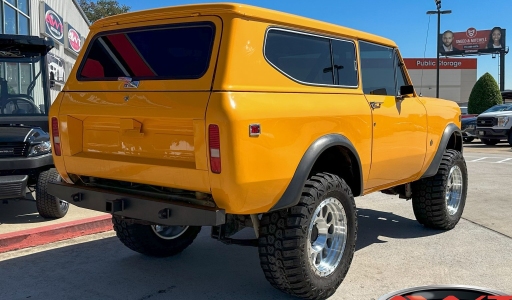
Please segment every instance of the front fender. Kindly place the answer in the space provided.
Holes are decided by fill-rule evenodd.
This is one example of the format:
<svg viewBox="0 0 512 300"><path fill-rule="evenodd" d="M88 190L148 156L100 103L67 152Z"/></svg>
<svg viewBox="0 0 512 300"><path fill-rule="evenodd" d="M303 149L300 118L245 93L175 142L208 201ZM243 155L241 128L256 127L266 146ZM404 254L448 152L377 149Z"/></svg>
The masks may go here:
<svg viewBox="0 0 512 300"><path fill-rule="evenodd" d="M444 153L446 149L453 149L463 152L462 141L462 133L459 127L452 123L448 124L443 133L440 142L433 159L425 172L421 177L422 178L430 177L436 175L440 165ZM453 135L456 139L451 139Z"/></svg>

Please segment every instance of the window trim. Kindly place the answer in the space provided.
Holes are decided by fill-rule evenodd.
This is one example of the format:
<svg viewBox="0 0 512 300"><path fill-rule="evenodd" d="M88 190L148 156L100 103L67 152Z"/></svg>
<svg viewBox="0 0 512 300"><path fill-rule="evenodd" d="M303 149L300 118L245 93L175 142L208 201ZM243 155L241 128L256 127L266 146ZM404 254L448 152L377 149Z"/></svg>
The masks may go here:
<svg viewBox="0 0 512 300"><path fill-rule="evenodd" d="M143 80L151 81L172 80L194 80L201 79L209 71L212 60L217 32L217 28L214 22L210 21L198 21L194 22L190 22L158 25L152 25L141 27L137 27L105 31L100 32L92 37L84 54L76 73L76 80L80 82L92 82L96 81L107 82L115 82L119 80L118 78L124 76L115 77L93 78L81 77L82 72L92 47L98 38L112 34L121 33L127 33L148 30L159 30L182 27L187 28L193 27L210 26L213 30L212 40L210 46L210 54L206 63L207 67L203 73L196 77L183 78L179 78L159 76L153 77L131 76L132 80L142 81Z"/></svg>
<svg viewBox="0 0 512 300"><path fill-rule="evenodd" d="M266 49L268 34L271 30L281 31L293 33L327 39L329 43L329 49L331 56L331 66L333 69L333 83L335 82L334 75L334 70L332 42L334 40L339 40L339 41L352 43L354 47L355 61L357 62L358 58L358 53L355 40L348 39L329 36L325 35L321 35L314 33L306 32L293 29L274 26L269 26L266 30L264 38L263 49L263 55L268 64L269 64L279 72L284 75L291 80L300 84L310 86L343 88L358 89L360 85L360 75L359 63L357 63L357 86L342 85L330 84L324 84L305 82L297 79L291 76L279 68L270 61L266 54Z"/></svg>

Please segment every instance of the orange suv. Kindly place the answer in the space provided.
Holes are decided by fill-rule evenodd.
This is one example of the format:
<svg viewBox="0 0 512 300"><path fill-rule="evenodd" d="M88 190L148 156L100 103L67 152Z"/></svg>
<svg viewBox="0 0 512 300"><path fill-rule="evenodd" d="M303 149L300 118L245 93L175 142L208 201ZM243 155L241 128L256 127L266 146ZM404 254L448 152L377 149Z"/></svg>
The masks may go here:
<svg viewBox="0 0 512 300"><path fill-rule="evenodd" d="M171 7L119 15L93 23L85 45L61 93L51 107L50 120L55 165L64 181L47 187L50 193L75 205L112 214L114 227L120 240L132 250L151 256L170 256L180 252L190 245L203 226L212 226L211 236L226 243L243 243L258 246L263 273L273 286L295 296L312 299L326 298L334 293L348 271L356 245L357 217L354 197L378 191L411 199L417 220L429 228L451 229L458 223L464 207L468 183L466 166L462 153L462 135L460 129L460 110L455 102L417 96L396 44L385 38L335 25L270 10L239 4L206 4ZM253 227L257 240L234 240L233 235L245 227Z"/></svg>

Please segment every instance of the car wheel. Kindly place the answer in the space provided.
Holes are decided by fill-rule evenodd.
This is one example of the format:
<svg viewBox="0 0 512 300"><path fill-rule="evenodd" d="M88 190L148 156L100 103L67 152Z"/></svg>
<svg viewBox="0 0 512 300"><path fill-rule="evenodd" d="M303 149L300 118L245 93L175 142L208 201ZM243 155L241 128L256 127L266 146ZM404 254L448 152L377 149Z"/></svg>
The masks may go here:
<svg viewBox="0 0 512 300"><path fill-rule="evenodd" d="M501 141L498 139L490 139L482 138L481 141L486 145L494 146L495 145L499 143Z"/></svg>
<svg viewBox="0 0 512 300"><path fill-rule="evenodd" d="M43 218L60 218L64 217L67 213L69 208L69 203L54 196L47 193L47 184L50 182L60 182L61 178L56 169L52 168L39 174L36 186L36 206L39 213Z"/></svg>
<svg viewBox="0 0 512 300"><path fill-rule="evenodd" d="M290 208L264 214L261 221L259 244L260 264L267 280L276 288L295 296L310 299L324 299L332 295L343 280L347 273L354 255L357 230L357 220L355 203L351 190L344 180L335 175L326 173L318 173L308 179L302 191L302 195L298 204Z"/></svg>
<svg viewBox="0 0 512 300"><path fill-rule="evenodd" d="M166 257L175 255L181 252L189 246L197 236L201 229L201 226L173 226L147 225L134 223L117 216L112 217L113 226L117 236L122 243L130 249L137 252L148 256L161 257Z"/></svg>
<svg viewBox="0 0 512 300"><path fill-rule="evenodd" d="M415 216L418 222L429 228L448 230L454 228L461 218L464 208L466 200L468 179L466 163L461 152L454 150L447 150L444 154L440 165L437 174L431 177L421 179L412 184L412 203Z"/></svg>

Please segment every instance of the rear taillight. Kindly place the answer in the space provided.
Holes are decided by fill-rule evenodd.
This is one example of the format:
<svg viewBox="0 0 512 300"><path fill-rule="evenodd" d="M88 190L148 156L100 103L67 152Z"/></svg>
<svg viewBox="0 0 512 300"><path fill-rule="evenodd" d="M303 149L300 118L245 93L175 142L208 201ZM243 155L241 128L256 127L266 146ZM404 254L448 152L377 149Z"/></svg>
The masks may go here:
<svg viewBox="0 0 512 300"><path fill-rule="evenodd" d="M221 174L221 166L220 143L220 136L219 129L218 125L210 124L209 127L209 142L210 164L212 173Z"/></svg>
<svg viewBox="0 0 512 300"><path fill-rule="evenodd" d="M51 122L51 127L53 139L53 146L54 152L56 156L61 156L61 147L60 140L59 127L58 120L56 117L52 117Z"/></svg>

